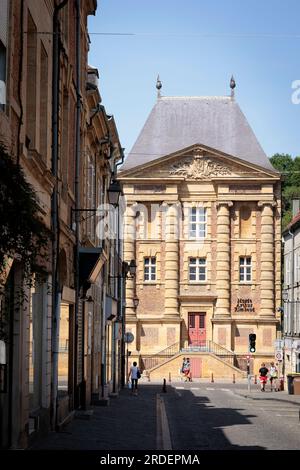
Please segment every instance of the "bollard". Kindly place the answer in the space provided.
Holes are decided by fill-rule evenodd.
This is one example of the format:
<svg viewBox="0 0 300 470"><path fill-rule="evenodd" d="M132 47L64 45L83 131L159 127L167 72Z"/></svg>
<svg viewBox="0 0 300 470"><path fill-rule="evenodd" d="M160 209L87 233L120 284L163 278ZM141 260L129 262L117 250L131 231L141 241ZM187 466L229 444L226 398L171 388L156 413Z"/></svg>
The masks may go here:
<svg viewBox="0 0 300 470"><path fill-rule="evenodd" d="M235 380L235 374L233 374L233 383L235 384L236 383Z"/></svg>
<svg viewBox="0 0 300 470"><path fill-rule="evenodd" d="M254 384L257 384L257 375L255 375L254 378Z"/></svg>
<svg viewBox="0 0 300 470"><path fill-rule="evenodd" d="M211 383L214 383L214 377L212 372L211 377Z"/></svg>
<svg viewBox="0 0 300 470"><path fill-rule="evenodd" d="M279 389L280 391L284 391L284 380L282 376L280 379L280 385Z"/></svg>
<svg viewBox="0 0 300 470"><path fill-rule="evenodd" d="M169 381L171 384L171 373L169 371Z"/></svg>
<svg viewBox="0 0 300 470"><path fill-rule="evenodd" d="M148 382L150 382L150 373L148 373Z"/></svg>
<svg viewBox="0 0 300 470"><path fill-rule="evenodd" d="M162 390L165 394L167 392L166 385L166 380L164 377L163 382L163 386Z"/></svg>

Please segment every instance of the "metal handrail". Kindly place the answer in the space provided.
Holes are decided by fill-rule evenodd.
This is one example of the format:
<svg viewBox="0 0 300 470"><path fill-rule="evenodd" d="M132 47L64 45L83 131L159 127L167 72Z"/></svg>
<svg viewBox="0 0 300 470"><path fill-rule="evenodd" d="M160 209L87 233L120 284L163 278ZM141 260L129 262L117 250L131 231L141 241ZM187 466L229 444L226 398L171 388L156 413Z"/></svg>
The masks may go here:
<svg viewBox="0 0 300 470"><path fill-rule="evenodd" d="M143 358L143 368L148 370L162 363L163 362L168 358L169 358L173 356L180 351L180 342L177 342L160 351L148 357Z"/></svg>
<svg viewBox="0 0 300 470"><path fill-rule="evenodd" d="M237 362L236 355L233 351L231 351L216 343L211 340L202 340L196 345L192 345L188 348L184 348L180 351L185 352L193 352L191 351L207 352L212 353L233 365L237 366Z"/></svg>
<svg viewBox="0 0 300 470"><path fill-rule="evenodd" d="M148 370L162 363L167 359L171 357L180 352L188 353L191 352L205 352L213 354L234 366L239 368L237 361L236 354L232 351L227 349L211 340L200 340L197 345L192 345L187 348L180 349L180 342L177 342L161 351L152 355L148 357L143 358L143 370Z"/></svg>

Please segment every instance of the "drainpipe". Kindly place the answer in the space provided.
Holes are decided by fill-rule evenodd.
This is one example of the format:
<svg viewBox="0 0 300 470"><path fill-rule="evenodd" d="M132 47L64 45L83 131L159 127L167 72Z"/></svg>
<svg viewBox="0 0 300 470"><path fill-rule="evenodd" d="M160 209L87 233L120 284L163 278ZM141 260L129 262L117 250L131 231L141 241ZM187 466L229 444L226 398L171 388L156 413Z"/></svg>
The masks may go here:
<svg viewBox="0 0 300 470"><path fill-rule="evenodd" d="M106 373L105 369L106 359L106 268L104 268L103 271L103 278L102 291L103 293L102 304L101 339L101 399L105 399L105 391Z"/></svg>
<svg viewBox="0 0 300 470"><path fill-rule="evenodd" d="M60 4L55 6L53 16L53 60L52 83L52 157L51 168L55 181L52 194L51 207L51 221L53 237L52 242L52 352L51 391L52 401L51 426L54 431L57 423L57 409L58 403L57 399L58 387L58 364L59 342L60 295L59 289L58 268L59 238L58 194L58 153L59 111L59 96L60 64L60 53L61 49L59 21L58 19L59 11L67 4L68 0L63 0Z"/></svg>
<svg viewBox="0 0 300 470"><path fill-rule="evenodd" d="M294 319L294 233L289 230L289 234L292 238L292 247L291 266L291 304L292 302L291 309L291 319Z"/></svg>
<svg viewBox="0 0 300 470"><path fill-rule="evenodd" d="M295 277L294 268L294 248L295 250L294 243L294 233L289 230L289 234L292 238L292 247L291 268L291 303L290 316L291 336L293 336L293 333L292 328L294 328L294 315L295 311L294 290L294 281ZM293 364L293 349L291 345L291 364Z"/></svg>
<svg viewBox="0 0 300 470"><path fill-rule="evenodd" d="M80 49L80 8L81 4L80 0L76 0L76 98L76 115L75 144L76 148L75 153L75 223L76 225L75 234L76 241L75 254L75 331L74 372L74 391L77 391L77 367L79 363L78 352L78 330L80 293L79 278L79 259L80 237L80 184L80 165L81 161L80 154L80 147L81 143L80 136L81 108L80 77L80 56L81 58ZM77 396L77 406L79 405Z"/></svg>

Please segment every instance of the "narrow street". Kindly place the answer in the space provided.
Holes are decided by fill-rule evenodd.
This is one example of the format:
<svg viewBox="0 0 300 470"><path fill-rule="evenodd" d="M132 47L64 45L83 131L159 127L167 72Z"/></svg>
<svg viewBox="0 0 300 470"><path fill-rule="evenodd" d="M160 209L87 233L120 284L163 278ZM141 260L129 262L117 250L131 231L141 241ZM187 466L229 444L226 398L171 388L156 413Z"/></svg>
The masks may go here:
<svg viewBox="0 0 300 470"><path fill-rule="evenodd" d="M300 447L299 421L300 397L283 392L271 393L268 389L263 395L259 390L258 385L252 385L249 398L246 383L212 383L202 381L195 383L176 383L167 386L167 393L162 393L162 383L141 385L138 397L131 396L130 390L126 389L121 392L118 398L113 398L109 407L94 407L87 413L78 413L76 418L59 433L52 433L42 439L34 446L33 450L45 449L50 450L60 449L71 450L174 450L294 450ZM163 401L167 419L161 421L161 413L157 404L159 396ZM163 436L169 434L172 447L165 447Z"/></svg>
<svg viewBox="0 0 300 470"><path fill-rule="evenodd" d="M252 385L251 398L247 398L247 385L234 384L192 384L173 386L169 393L165 395L165 400L168 417L173 449L220 450L294 450L300 447L299 422L300 396L289 395L285 392L272 393L267 390L264 394L260 392L257 385Z"/></svg>

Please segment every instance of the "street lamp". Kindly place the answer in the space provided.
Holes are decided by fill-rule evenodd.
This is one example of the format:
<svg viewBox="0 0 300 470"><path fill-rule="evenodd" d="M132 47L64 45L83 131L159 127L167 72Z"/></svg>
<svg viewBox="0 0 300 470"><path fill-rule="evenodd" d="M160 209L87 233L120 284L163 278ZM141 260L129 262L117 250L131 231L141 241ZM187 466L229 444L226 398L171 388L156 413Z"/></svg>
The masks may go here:
<svg viewBox="0 0 300 470"><path fill-rule="evenodd" d="M132 259L129 264L129 273L131 278L134 278L136 275L136 271L137 267L136 263L134 259Z"/></svg>
<svg viewBox="0 0 300 470"><path fill-rule="evenodd" d="M133 304L135 309L138 307L139 303L139 299L136 295L133 299Z"/></svg>
<svg viewBox="0 0 300 470"><path fill-rule="evenodd" d="M122 189L120 184L119 181L115 180L113 180L110 185L107 191L109 203L115 207L117 207L119 203L119 199L122 192Z"/></svg>
<svg viewBox="0 0 300 470"><path fill-rule="evenodd" d="M286 289L284 289L282 293L282 296L283 302L287 302L288 300L288 290Z"/></svg>

